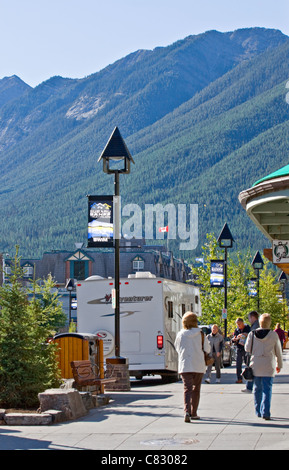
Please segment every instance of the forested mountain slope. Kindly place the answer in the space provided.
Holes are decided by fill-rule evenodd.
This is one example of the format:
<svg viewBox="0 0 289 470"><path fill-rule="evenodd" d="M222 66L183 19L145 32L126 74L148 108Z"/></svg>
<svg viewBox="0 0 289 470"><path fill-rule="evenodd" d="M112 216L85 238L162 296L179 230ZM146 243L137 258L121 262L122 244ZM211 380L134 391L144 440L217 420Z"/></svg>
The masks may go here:
<svg viewBox="0 0 289 470"><path fill-rule="evenodd" d="M249 220L238 202L238 194L259 178L288 163L288 129L289 107L285 100L286 90L285 86L289 76L289 39L278 31L253 28L227 33L212 31L185 39L165 48L158 48L153 51L138 51L120 60L97 73L81 80L76 80L54 77L33 89L26 89L19 98L8 101L0 107L0 211L2 222L0 228L0 251L11 251L16 242L20 244L21 252L28 256L40 256L43 251L54 249L71 249L75 241L86 241L87 194L113 194L113 177L103 174L102 167L97 160L114 127L118 126L135 160L130 175L120 177L123 203L136 203L143 207L145 203L194 203L199 205L199 249L208 230L218 232L226 220L241 248L250 243L254 249L265 241ZM195 255L187 252L186 257Z"/></svg>

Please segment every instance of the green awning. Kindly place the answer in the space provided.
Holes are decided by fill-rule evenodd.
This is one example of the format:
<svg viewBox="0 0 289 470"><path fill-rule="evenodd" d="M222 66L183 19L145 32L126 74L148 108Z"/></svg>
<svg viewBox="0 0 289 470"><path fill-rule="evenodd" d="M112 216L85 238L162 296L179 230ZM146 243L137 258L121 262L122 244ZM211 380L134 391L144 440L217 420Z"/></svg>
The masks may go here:
<svg viewBox="0 0 289 470"><path fill-rule="evenodd" d="M267 180L269 180L275 178L289 175L289 165L287 165L283 167L275 172L274 172L267 176L262 178L254 183L253 186L254 186Z"/></svg>

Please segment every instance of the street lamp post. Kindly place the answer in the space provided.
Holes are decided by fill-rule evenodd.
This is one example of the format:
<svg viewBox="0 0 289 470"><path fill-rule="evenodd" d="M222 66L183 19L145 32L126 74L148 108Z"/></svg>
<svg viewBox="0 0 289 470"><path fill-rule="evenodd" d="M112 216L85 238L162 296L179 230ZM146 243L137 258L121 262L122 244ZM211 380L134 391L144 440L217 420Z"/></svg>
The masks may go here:
<svg viewBox="0 0 289 470"><path fill-rule="evenodd" d="M285 326L286 308L286 303L285 305L286 297L286 292L287 276L285 272L283 271L282 271L278 279L278 281L280 284L280 289L281 287L283 306L284 312L284 328L285 330Z"/></svg>
<svg viewBox="0 0 289 470"><path fill-rule="evenodd" d="M134 163L133 159L117 127L116 126L98 160L99 163L102 159L104 173L110 174L114 174L115 178L114 185L115 185L114 204L114 238L115 260L115 356L117 360L116 362L121 363L123 358L120 355L120 216L119 211L120 205L119 174L130 174L130 162Z"/></svg>
<svg viewBox="0 0 289 470"><path fill-rule="evenodd" d="M260 274L260 270L263 269L264 263L259 251L257 251L251 263L257 275L257 309L259 314L260 306L260 288L259 284Z"/></svg>
<svg viewBox="0 0 289 470"><path fill-rule="evenodd" d="M234 240L227 223L225 223L221 232L217 240L218 243L220 247L225 249L224 271L224 307L225 311L224 324L224 333L225 339L227 336L227 249L233 247L233 244Z"/></svg>

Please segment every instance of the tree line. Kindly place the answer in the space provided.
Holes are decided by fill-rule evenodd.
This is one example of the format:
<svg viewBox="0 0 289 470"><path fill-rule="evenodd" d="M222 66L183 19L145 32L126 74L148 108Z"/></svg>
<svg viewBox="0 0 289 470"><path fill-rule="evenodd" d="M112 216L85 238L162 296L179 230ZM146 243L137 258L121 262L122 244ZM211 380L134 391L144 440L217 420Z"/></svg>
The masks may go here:
<svg viewBox="0 0 289 470"><path fill-rule="evenodd" d="M257 297L249 295L250 291L248 285L249 280L257 277L251 264L252 260L252 253L248 250L246 253L239 250L229 249L228 253L227 276L228 283L227 298L227 319L228 333L231 335L236 327L235 322L238 317L244 318L245 323L248 319L247 314L253 310L257 310ZM192 267L192 273L200 287L200 297L202 312L202 323L207 324L212 324L217 323L220 327L222 324L222 310L224 307L224 290L220 288L215 288L211 287L210 278L210 272L211 260L219 260L224 259L224 252L220 249L215 236L209 232L202 248L203 265ZM279 322L284 328L288 329L288 309L286 301L282 296L278 279L279 273L268 260L264 259L264 268L260 270L259 295L260 309L258 313L270 313L272 320L272 326Z"/></svg>

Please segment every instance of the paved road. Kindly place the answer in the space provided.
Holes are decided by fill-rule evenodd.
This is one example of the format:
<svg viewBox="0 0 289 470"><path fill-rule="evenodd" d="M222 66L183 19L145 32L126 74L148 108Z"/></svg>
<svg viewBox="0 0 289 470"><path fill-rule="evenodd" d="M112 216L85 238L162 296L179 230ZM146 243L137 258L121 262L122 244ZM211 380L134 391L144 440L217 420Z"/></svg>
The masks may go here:
<svg viewBox="0 0 289 470"><path fill-rule="evenodd" d="M275 378L271 408L272 418L269 422L254 416L253 395L242 393L243 385L235 384L235 365L222 371L222 384L215 384L214 376L211 384L203 384L199 409L200 421L185 423L183 417L183 383L164 384L158 379L149 379L132 383L132 391L111 393L111 401L108 406L91 410L84 418L75 421L47 426L0 426L0 450L18 449L77 450L104 450L96 454L98 459L110 458L114 455L131 456L136 455L151 455L153 451L172 451L185 455L192 455L191 450L289 450L289 349L284 354L284 370ZM132 467L132 462L127 461L122 463ZM145 454L139 454L132 452L143 450Z"/></svg>

